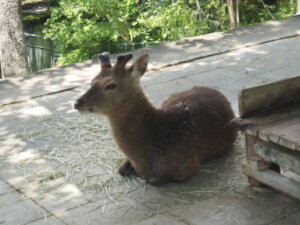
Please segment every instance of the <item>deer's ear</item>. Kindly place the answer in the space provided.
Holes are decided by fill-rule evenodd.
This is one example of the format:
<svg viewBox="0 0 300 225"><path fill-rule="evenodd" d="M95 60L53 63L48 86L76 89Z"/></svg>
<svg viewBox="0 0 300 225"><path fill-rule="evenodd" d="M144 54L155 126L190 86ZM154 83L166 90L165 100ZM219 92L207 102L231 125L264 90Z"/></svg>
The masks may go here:
<svg viewBox="0 0 300 225"><path fill-rule="evenodd" d="M137 78L141 77L146 71L149 59L149 55L147 54L140 56L133 64L131 67L132 72L132 76L136 77Z"/></svg>

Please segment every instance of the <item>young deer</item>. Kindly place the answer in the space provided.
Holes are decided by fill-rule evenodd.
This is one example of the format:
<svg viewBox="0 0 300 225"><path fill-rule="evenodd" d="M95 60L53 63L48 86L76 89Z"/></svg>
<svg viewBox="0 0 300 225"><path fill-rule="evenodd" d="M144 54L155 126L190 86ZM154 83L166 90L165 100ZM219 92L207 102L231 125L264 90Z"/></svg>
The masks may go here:
<svg viewBox="0 0 300 225"><path fill-rule="evenodd" d="M140 56L131 66L125 66L133 54L129 53L118 56L116 64L112 67L108 53L99 54L101 65L101 72L92 80L90 89L75 102L74 107L80 111L89 111L102 114L108 117L112 132L115 140L126 157L119 168L119 173L123 176L128 176L134 172L152 185L159 185L169 182L186 180L197 174L201 163L223 156L232 149L237 130L228 123L235 117L228 100L218 91L207 87L195 87L187 91L174 94L158 108L153 107L146 97L139 84L141 76L145 73L149 58L148 54Z"/></svg>

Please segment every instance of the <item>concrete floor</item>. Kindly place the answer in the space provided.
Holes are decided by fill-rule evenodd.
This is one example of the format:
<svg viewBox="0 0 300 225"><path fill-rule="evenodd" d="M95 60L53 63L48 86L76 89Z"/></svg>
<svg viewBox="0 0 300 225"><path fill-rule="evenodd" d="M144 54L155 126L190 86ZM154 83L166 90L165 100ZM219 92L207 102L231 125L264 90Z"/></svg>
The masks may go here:
<svg viewBox="0 0 300 225"><path fill-rule="evenodd" d="M43 117L60 118L75 118L79 117L72 107L72 103L99 70L99 64L93 60L43 71L25 77L0 81L0 224L69 224L179 224L191 224L270 225L292 225L300 224L300 202L268 188L254 188L248 185L247 179L241 172L240 164L244 159L245 149L242 134L231 155L205 165L196 177L189 181L179 184L171 184L161 187L153 187L142 182L138 183L142 188L118 183L118 195L110 196L102 193L80 188L76 179L82 178L80 171L74 177L74 181L63 176L56 179L39 182L39 176L45 169L57 172L67 170L67 163L49 158L42 154L37 157L37 152L42 152L39 140L33 141L29 138L22 140L16 137L20 131L40 124ZM154 104L158 104L170 94L176 92L188 89L196 85L203 85L217 88L226 95L238 116L238 91L244 87L300 75L300 15L286 19L275 21L225 32L209 34L156 47L137 50L134 54L137 56L145 52L150 53L150 70L142 78L142 85L148 97ZM52 142L54 146L58 139L54 136Z"/></svg>

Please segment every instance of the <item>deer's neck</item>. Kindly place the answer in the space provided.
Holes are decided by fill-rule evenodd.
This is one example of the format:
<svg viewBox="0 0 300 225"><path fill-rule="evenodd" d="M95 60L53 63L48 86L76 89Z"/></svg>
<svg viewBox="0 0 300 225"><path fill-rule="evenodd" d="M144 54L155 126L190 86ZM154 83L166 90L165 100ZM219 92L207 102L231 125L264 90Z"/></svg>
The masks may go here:
<svg viewBox="0 0 300 225"><path fill-rule="evenodd" d="M154 108L150 102L148 100L145 95L142 91L137 91L130 96L132 97L128 97L128 101L124 103L124 105L117 110L115 110L115 112L108 116L111 126L115 127L123 124L138 122L139 120L137 119L142 119L143 116L155 116L155 115L158 110Z"/></svg>
<svg viewBox="0 0 300 225"><path fill-rule="evenodd" d="M144 148L141 146L151 146L151 137L149 137L149 127L148 125L153 123L153 121L156 121L158 117L158 110L154 108L145 96L143 92L136 92L131 104L129 101L120 111L108 117L111 127L113 135L117 143L126 156L132 160L143 160L142 158L147 156L147 150L149 153L149 148Z"/></svg>

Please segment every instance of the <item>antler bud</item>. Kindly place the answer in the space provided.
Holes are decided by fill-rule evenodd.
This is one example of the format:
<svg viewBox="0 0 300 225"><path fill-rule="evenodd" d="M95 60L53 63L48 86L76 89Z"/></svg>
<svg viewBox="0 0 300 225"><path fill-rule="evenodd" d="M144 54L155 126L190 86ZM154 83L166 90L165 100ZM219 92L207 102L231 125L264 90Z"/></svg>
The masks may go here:
<svg viewBox="0 0 300 225"><path fill-rule="evenodd" d="M127 53L120 55L117 57L117 61L115 65L116 68L122 70L124 69L127 63L133 56L133 54L131 53Z"/></svg>
<svg viewBox="0 0 300 225"><path fill-rule="evenodd" d="M98 57L101 64L101 68L107 67L111 67L110 58L110 54L108 52L104 52L100 54L99 53Z"/></svg>

